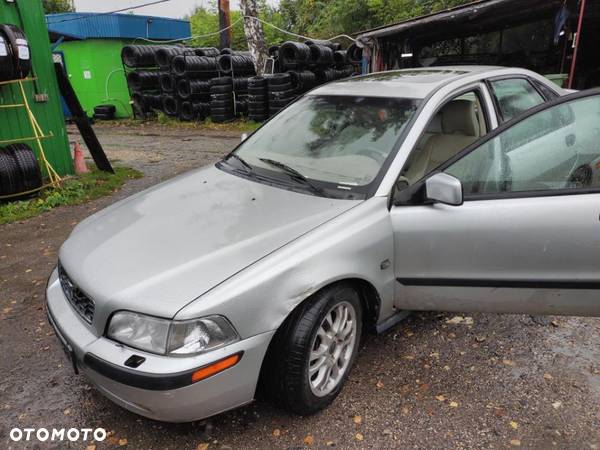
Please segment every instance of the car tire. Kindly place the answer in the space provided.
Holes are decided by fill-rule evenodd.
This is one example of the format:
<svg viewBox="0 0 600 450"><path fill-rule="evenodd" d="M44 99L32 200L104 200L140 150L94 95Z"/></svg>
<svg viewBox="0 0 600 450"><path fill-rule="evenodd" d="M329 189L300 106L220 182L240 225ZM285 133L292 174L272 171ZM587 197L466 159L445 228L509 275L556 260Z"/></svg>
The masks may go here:
<svg viewBox="0 0 600 450"><path fill-rule="evenodd" d="M264 390L268 397L287 410L300 415L308 415L313 414L327 407L339 394L348 376L357 356L362 332L362 307L358 292L350 284L340 283L320 291L294 311L275 335L273 343L269 349L262 379ZM338 319L343 325L337 333L330 324L338 324ZM347 321L343 321L346 313ZM329 341L324 341L325 335Z"/></svg>

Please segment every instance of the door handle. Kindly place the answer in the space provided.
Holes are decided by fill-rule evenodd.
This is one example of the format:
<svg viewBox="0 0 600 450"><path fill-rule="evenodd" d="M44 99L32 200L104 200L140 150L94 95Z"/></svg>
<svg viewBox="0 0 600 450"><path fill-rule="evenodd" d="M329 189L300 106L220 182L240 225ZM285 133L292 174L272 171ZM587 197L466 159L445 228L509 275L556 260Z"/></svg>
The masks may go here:
<svg viewBox="0 0 600 450"><path fill-rule="evenodd" d="M576 137L574 134L570 134L566 136L565 141L567 147L572 147L576 142Z"/></svg>

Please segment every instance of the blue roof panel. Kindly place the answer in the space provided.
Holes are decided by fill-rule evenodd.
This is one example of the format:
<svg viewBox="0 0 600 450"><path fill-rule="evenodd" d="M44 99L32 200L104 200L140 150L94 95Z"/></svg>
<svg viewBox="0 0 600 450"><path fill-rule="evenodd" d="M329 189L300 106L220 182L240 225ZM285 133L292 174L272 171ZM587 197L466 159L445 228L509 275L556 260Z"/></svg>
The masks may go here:
<svg viewBox="0 0 600 450"><path fill-rule="evenodd" d="M46 19L49 32L54 34L61 35L77 39L106 38L123 38L128 39L143 38L155 40L170 40L186 38L191 35L190 21L167 18L126 14L76 13L47 14Z"/></svg>

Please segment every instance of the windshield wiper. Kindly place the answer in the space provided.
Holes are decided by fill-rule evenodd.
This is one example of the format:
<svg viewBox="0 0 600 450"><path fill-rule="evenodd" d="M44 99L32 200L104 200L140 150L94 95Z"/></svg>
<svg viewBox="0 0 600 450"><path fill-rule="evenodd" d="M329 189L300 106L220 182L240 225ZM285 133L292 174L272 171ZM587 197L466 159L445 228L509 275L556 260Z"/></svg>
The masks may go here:
<svg viewBox="0 0 600 450"><path fill-rule="evenodd" d="M225 161L227 161L232 158L236 159L238 161L244 166L245 170L248 174L250 174L254 175L254 168L248 163L240 156L236 153L231 153L225 157Z"/></svg>
<svg viewBox="0 0 600 450"><path fill-rule="evenodd" d="M292 179L301 182L315 192L324 195L325 191L321 188L313 183L305 176L301 173L295 169L281 162L272 159L266 158L259 158L259 160L263 162L279 169L290 175Z"/></svg>

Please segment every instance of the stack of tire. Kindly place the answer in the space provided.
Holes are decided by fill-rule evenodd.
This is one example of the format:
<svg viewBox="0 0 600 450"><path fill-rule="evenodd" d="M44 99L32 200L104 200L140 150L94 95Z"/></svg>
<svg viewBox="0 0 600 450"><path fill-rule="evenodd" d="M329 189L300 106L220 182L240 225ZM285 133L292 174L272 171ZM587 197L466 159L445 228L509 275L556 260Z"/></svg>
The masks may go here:
<svg viewBox="0 0 600 450"><path fill-rule="evenodd" d="M31 73L31 53L28 41L26 36L22 30L16 26L11 24L0 24L0 81L9 81L26 78Z"/></svg>
<svg viewBox="0 0 600 450"><path fill-rule="evenodd" d="M255 121L265 121L304 93L323 83L354 75L358 62L350 59L357 58L360 49L351 47L348 51L342 50L339 44L321 41L288 42L269 48L269 56L274 59L275 74L256 77L253 61L249 52L240 52L229 49L195 48L176 45L142 46L127 46L123 51L123 63L134 70L128 74L128 80L136 113L144 117L159 110L170 116L186 121L202 120L210 116L216 122L227 122L238 116L246 116Z"/></svg>
<svg viewBox="0 0 600 450"><path fill-rule="evenodd" d="M213 78L210 82L210 111L212 120L217 123L221 123L233 120L235 116L235 110L233 84L233 79L230 77L220 77L218 78Z"/></svg>
<svg viewBox="0 0 600 450"><path fill-rule="evenodd" d="M9 196L17 196L23 193L24 196L39 190L42 186L42 176L39 164L34 153L29 146L22 144L14 144L0 149L0 197Z"/></svg>
<svg viewBox="0 0 600 450"><path fill-rule="evenodd" d="M268 78L268 93L269 115L272 116L278 113L290 103L298 96L298 92L292 84L290 73L283 73L281 74L274 74Z"/></svg>
<svg viewBox="0 0 600 450"><path fill-rule="evenodd" d="M248 80L248 118L253 121L260 122L267 120L270 116L269 112L268 89L268 82L266 77L253 77Z"/></svg>

